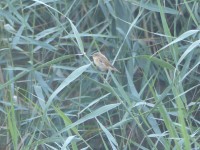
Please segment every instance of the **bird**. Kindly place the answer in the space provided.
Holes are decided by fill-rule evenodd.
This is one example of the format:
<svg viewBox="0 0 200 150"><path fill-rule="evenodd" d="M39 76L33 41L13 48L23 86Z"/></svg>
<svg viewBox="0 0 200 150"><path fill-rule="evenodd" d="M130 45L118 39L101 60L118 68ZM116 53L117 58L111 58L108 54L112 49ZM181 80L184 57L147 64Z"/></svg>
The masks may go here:
<svg viewBox="0 0 200 150"><path fill-rule="evenodd" d="M98 68L99 70L104 71L109 71L107 70L115 71L120 73L120 71L119 71L113 66L111 64L108 59L107 59L105 55L104 56L101 52L97 52L92 55L94 63Z"/></svg>

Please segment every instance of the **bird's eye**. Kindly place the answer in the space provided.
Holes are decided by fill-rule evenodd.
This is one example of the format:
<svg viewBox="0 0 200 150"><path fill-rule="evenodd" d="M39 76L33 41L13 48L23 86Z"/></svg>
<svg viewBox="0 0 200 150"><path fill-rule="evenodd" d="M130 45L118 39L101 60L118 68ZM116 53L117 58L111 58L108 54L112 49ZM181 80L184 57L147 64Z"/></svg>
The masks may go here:
<svg viewBox="0 0 200 150"><path fill-rule="evenodd" d="M100 58L99 61L102 65L103 63L103 62Z"/></svg>

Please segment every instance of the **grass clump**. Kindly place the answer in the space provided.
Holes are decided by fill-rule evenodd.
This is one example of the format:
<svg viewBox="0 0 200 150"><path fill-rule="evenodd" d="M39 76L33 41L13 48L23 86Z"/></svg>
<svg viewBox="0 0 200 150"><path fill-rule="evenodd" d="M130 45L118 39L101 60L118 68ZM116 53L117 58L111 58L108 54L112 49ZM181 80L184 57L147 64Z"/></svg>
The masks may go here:
<svg viewBox="0 0 200 150"><path fill-rule="evenodd" d="M2 0L0 4L0 33L1 37L0 52L0 120L1 124L0 149L74 149L167 149L199 149L199 104L200 100L199 95L199 61L199 5L198 1L155 1L125 1L117 0L113 1L93 0L40 1L36 0L32 1ZM100 51L108 57L111 62L121 73L107 72L100 72L92 63L91 55L96 51Z"/></svg>

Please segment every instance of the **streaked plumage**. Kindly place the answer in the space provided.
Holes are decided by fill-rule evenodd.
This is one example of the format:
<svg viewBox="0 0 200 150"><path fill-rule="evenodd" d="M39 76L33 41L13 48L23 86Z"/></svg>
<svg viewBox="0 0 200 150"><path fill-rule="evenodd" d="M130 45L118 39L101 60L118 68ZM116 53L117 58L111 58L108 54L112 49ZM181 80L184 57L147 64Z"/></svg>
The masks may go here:
<svg viewBox="0 0 200 150"><path fill-rule="evenodd" d="M93 54L93 59L94 63L101 71L105 71L110 70L119 72L115 67L111 65L108 59L100 52L97 52Z"/></svg>

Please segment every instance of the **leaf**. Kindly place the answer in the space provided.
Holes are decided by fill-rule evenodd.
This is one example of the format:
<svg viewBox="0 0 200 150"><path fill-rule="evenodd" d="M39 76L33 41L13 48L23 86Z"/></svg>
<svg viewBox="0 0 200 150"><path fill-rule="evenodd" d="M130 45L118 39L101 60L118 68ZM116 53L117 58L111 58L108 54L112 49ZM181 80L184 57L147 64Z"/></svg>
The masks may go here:
<svg viewBox="0 0 200 150"><path fill-rule="evenodd" d="M83 117L72 124L68 126L59 132L57 133L60 134L61 134L66 131L84 122L86 122L86 121L101 115L102 114L109 111L110 110L114 109L114 108L119 106L121 103L116 103L118 104L111 104L104 106L101 107L95 110L89 114Z"/></svg>
<svg viewBox="0 0 200 150"><path fill-rule="evenodd" d="M61 90L62 90L77 78L91 65L89 64L87 65L81 66L81 67L73 71L60 85L52 94L49 98L46 105L46 109L45 110L49 109L48 108L51 104L53 100Z"/></svg>
<svg viewBox="0 0 200 150"><path fill-rule="evenodd" d="M80 35L77 29L70 19L68 18L69 21L71 25L73 31L78 44L79 48L83 55L84 53L85 55L84 48L82 41L80 37Z"/></svg>
<svg viewBox="0 0 200 150"><path fill-rule="evenodd" d="M37 96L37 98L42 109L44 110L45 106L45 99L42 91L43 91L41 87L42 86L37 86L36 84L34 87L35 92Z"/></svg>
<svg viewBox="0 0 200 150"><path fill-rule="evenodd" d="M97 103L102 99L108 96L109 95L111 94L109 93L107 94L102 96L93 101L89 104L82 110L79 112L79 115L87 109L93 105Z"/></svg>
<svg viewBox="0 0 200 150"><path fill-rule="evenodd" d="M174 69L174 66L173 66L167 62L158 58L146 55L141 55L143 56L139 56L136 58L143 58L153 62L165 68L172 70Z"/></svg>
<svg viewBox="0 0 200 150"><path fill-rule="evenodd" d="M96 119L102 130L103 130L107 137L110 143L113 150L117 150L118 149L114 146L117 146L118 148L118 144L115 139L109 131L109 130L106 129L103 125L104 124L102 124Z"/></svg>
<svg viewBox="0 0 200 150"><path fill-rule="evenodd" d="M171 42L165 46L160 49L159 51L160 51L170 46L171 45L183 40L192 35L197 34L195 33L199 32L199 30L190 30L186 32L181 35Z"/></svg>
<svg viewBox="0 0 200 150"><path fill-rule="evenodd" d="M196 41L190 45L187 49L182 55L180 59L178 60L177 65L178 66L181 62L192 50L198 46L199 46L200 42L200 40L199 40L197 41Z"/></svg>
<svg viewBox="0 0 200 150"><path fill-rule="evenodd" d="M65 141L61 149L62 150L66 150L66 147L74 140L76 136L69 136Z"/></svg>

